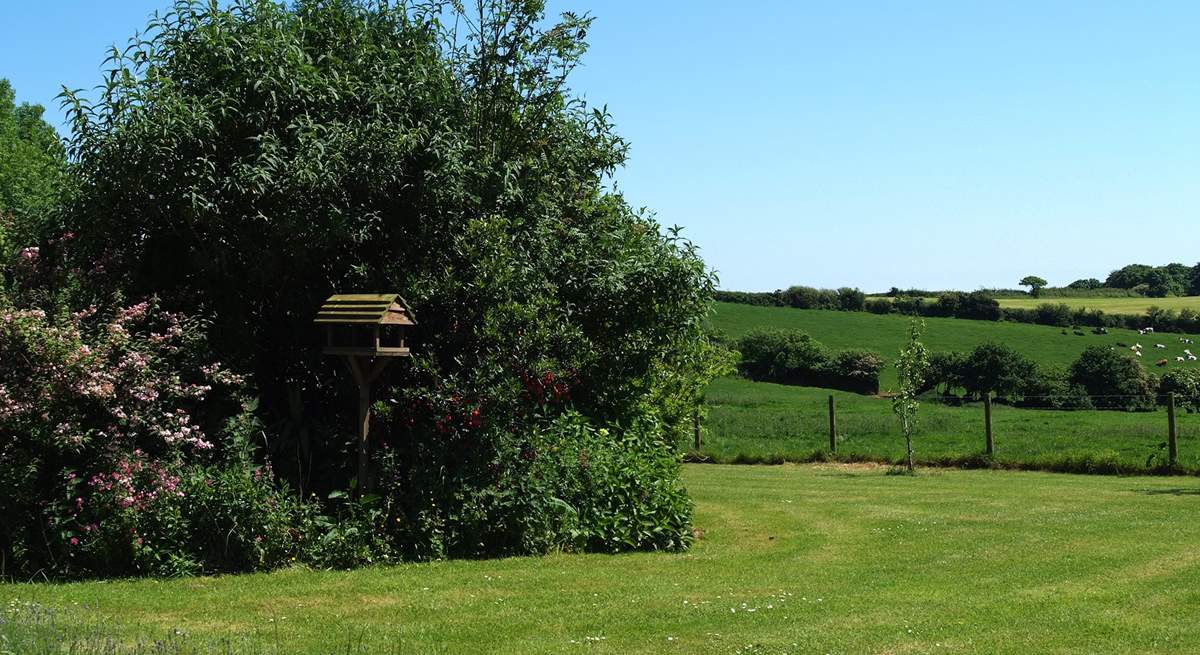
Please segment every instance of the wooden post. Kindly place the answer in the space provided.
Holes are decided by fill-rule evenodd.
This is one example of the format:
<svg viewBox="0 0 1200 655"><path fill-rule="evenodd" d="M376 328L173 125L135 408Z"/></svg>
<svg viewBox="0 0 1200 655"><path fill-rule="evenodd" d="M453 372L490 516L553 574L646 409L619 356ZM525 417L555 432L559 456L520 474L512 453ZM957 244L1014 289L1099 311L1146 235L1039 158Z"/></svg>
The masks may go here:
<svg viewBox="0 0 1200 655"><path fill-rule="evenodd" d="M1175 393L1171 392L1168 396L1168 424L1169 429L1168 436L1168 458L1169 466L1174 467L1177 460L1177 440L1176 403Z"/></svg>
<svg viewBox="0 0 1200 655"><path fill-rule="evenodd" d="M701 448L701 425L699 408L694 411L693 421L694 439L694 449L698 452Z"/></svg>
<svg viewBox="0 0 1200 655"><path fill-rule="evenodd" d="M987 392L984 396L985 430L986 440L986 454L990 456L994 455L994 444L992 424L992 401L991 392Z"/></svg>
<svg viewBox="0 0 1200 655"><path fill-rule="evenodd" d="M837 453L837 426L836 421L835 398L831 393L828 399L829 431L829 436L830 452Z"/></svg>
<svg viewBox="0 0 1200 655"><path fill-rule="evenodd" d="M374 358L349 354L345 359L359 391L359 402L357 480L356 497L366 492L369 470L369 450L370 400L372 383L390 362L391 358L386 357Z"/></svg>

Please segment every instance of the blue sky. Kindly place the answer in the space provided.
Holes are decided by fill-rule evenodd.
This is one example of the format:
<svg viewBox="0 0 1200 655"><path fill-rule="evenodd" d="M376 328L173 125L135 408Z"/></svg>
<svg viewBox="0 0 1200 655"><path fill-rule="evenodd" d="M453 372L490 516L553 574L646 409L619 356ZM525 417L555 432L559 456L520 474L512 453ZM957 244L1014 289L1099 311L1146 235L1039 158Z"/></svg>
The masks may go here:
<svg viewBox="0 0 1200 655"><path fill-rule="evenodd" d="M607 104L632 148L629 164L615 179L632 203L653 209L664 224L682 224L729 289L767 290L790 285L953 288L1014 285L1025 274L1038 274L1056 283L1097 276L1126 263L1198 262L1200 253L1200 2L775 2L549 0L552 12L570 9L596 15L591 51L571 86L595 104ZM124 42L164 0L70 1L0 5L0 76L11 78L20 99L46 104L52 121L61 120L53 97L61 86L92 87L108 44Z"/></svg>

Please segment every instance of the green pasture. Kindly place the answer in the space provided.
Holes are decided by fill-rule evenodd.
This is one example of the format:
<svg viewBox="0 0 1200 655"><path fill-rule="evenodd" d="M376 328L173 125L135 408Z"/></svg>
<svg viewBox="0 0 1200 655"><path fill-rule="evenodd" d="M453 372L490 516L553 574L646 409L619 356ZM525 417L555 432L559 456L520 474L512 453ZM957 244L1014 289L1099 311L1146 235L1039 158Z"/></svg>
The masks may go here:
<svg viewBox="0 0 1200 655"><path fill-rule="evenodd" d="M685 478L696 503L695 525L703 534L690 551L680 554L573 555L404 565L347 572L290 570L270 574L205 578L0 586L0 596L10 617L31 601L55 608L57 627L43 620L42 632L89 628L125 644L180 632L175 642L197 644L231 638L218 652L269 653L1013 653L1179 653L1200 651L1200 628L1194 612L1200 601L1200 483L1197 479L1089 476L999 471L926 470L915 476L886 475L884 467L857 465L754 467L688 465ZM23 632L0 624L13 645Z"/></svg>
<svg viewBox="0 0 1200 655"><path fill-rule="evenodd" d="M809 461L828 452L828 397L835 396L839 457L898 463L904 455L904 442L888 399L820 389L750 381L738 378L716 379L707 392L708 417L704 426L700 459L724 463L766 463ZM1017 468L1109 472L1144 471L1159 468L1165 453L1161 448L1168 436L1167 411L1139 412L1020 409L998 404L993 407L994 465ZM918 461L946 464L977 464L985 450L984 414L980 402L956 408L928 401L921 406L915 450ZM1177 463L1185 471L1200 472L1200 414L1177 413L1179 455ZM1147 465L1151 455L1161 456Z"/></svg>
<svg viewBox="0 0 1200 655"><path fill-rule="evenodd" d="M1105 298L1101 297L1037 298L997 298L1000 307L1035 308L1042 303L1065 304L1073 308L1098 309L1108 314L1129 315L1143 315L1152 307L1174 310L1190 309L1200 312L1200 296L1152 298L1140 297L1121 297Z"/></svg>
<svg viewBox="0 0 1200 655"><path fill-rule="evenodd" d="M1200 353L1197 347L1180 344L1180 334L1139 335L1136 331L1111 329L1107 335L1092 334L1090 330L1083 330L1085 336L1077 336L1070 330L1064 335L1061 328L1009 322L981 321L950 318L924 318L927 326L924 341L932 351L965 351L989 341L1005 344L1042 364L1069 366L1086 346L1142 343L1145 348L1145 363L1152 367L1157 358L1168 358L1168 367L1153 369L1160 371L1176 366L1199 366L1199 362L1175 363L1175 357L1183 354L1184 347ZM835 349L862 348L877 351L890 361L894 358L905 338L910 317L893 314L879 315L863 312L845 312L821 310L805 310L783 307L763 307L730 303L718 303L709 323L717 329L735 338L754 328L783 328L803 330L825 345ZM889 365L881 375L881 386L885 391L895 385L895 370ZM1168 346L1164 351L1153 348L1158 343ZM1200 342L1200 336L1190 335L1193 340Z"/></svg>

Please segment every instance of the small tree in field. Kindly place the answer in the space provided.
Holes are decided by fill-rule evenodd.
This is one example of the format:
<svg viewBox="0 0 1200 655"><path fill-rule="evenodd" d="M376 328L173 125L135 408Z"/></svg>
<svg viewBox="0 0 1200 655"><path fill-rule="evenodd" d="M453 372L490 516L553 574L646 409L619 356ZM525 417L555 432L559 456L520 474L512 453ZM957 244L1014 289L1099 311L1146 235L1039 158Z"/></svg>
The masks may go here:
<svg viewBox="0 0 1200 655"><path fill-rule="evenodd" d="M892 400L893 410L899 418L906 442L906 464L909 471L914 469L913 458L912 435L915 430L919 405L917 397L922 387L928 367L929 354L926 348L920 340L924 325L923 321L913 320L910 326L908 342L901 349L896 364L899 382L899 387Z"/></svg>
<svg viewBox="0 0 1200 655"><path fill-rule="evenodd" d="M1033 297L1040 297L1041 289L1048 285L1047 281L1041 277L1030 275L1030 276L1023 277L1019 283L1022 286L1026 286L1030 287L1030 295Z"/></svg>

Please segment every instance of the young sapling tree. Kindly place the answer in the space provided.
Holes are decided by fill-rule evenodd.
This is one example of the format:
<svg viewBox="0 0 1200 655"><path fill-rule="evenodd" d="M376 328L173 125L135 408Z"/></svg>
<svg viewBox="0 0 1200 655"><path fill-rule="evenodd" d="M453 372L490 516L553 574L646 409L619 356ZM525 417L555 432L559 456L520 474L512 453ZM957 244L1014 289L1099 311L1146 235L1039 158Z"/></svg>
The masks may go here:
<svg viewBox="0 0 1200 655"><path fill-rule="evenodd" d="M914 471L912 436L917 423L919 404L917 397L924 382L929 364L929 352L920 340L925 325L923 321L913 320L910 325L907 343L901 349L896 364L899 382L898 389L892 399L893 410L900 420L906 443L906 465L909 472Z"/></svg>

